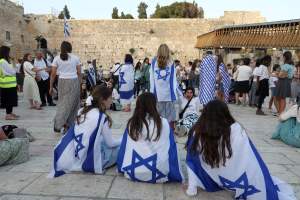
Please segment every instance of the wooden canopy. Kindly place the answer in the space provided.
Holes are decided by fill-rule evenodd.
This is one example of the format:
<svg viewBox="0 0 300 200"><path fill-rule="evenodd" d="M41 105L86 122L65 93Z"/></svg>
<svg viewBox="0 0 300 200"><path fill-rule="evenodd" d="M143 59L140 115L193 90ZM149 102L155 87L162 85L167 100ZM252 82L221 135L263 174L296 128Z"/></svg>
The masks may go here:
<svg viewBox="0 0 300 200"><path fill-rule="evenodd" d="M230 26L224 27L208 33L201 35L197 37L197 41L196 48L202 49L219 48L286 48L291 49L300 48L300 19L295 20L283 21L276 22L262 23L244 25Z"/></svg>

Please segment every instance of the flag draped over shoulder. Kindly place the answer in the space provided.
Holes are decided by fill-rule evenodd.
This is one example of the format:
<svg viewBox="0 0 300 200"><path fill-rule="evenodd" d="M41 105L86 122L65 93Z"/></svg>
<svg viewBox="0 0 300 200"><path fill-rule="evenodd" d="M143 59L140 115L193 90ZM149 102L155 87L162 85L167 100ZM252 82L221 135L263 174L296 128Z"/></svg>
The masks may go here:
<svg viewBox="0 0 300 200"><path fill-rule="evenodd" d="M70 29L71 29L69 24L65 15L64 16L64 37L70 37L71 36L70 33Z"/></svg>
<svg viewBox="0 0 300 200"><path fill-rule="evenodd" d="M128 104L132 101L134 93L134 68L132 64L125 64L121 66L119 73L119 92L120 96L121 104Z"/></svg>
<svg viewBox="0 0 300 200"><path fill-rule="evenodd" d="M222 62L220 66L219 65L219 70L221 75L222 81L221 81L223 89L224 95L224 100L227 104L228 103L229 97L229 92L231 83L231 79L229 74L227 70L225 65Z"/></svg>
<svg viewBox="0 0 300 200"><path fill-rule="evenodd" d="M209 102L215 99L216 82L217 64L216 60L213 55L207 55L202 61L200 65L199 90L199 95L200 103L204 105L205 105Z"/></svg>
<svg viewBox="0 0 300 200"><path fill-rule="evenodd" d="M173 133L168 124L167 120L162 118L163 124L160 137L158 141L150 141L146 140L142 137L137 141L132 140L128 134L128 130L125 131L118 155L117 163L119 172L124 174L124 176L134 181L138 181L151 183L168 182L183 182L183 177L181 171L181 167L179 163L177 149ZM152 133L153 123L149 123L149 132Z"/></svg>
<svg viewBox="0 0 300 200"><path fill-rule="evenodd" d="M96 73L94 67L89 67L88 70L88 80L91 86L95 86L96 84Z"/></svg>
<svg viewBox="0 0 300 200"><path fill-rule="evenodd" d="M200 187L208 192L212 192L224 189L230 190L235 192L235 198L238 199L261 200L296 200L292 188L275 177L271 176L267 167L253 144L242 127L237 122L231 126L231 145L233 154L231 158L227 159L225 166L221 166L218 168L212 168L204 162L201 156L196 153L192 153L189 149L192 143L193 137L189 138L188 143L188 151L186 159L189 183L189 187Z"/></svg>
<svg viewBox="0 0 300 200"><path fill-rule="evenodd" d="M81 171L93 173L102 173L102 168L101 147L102 135L97 132L102 130L105 123L108 123L105 114L101 113L95 109L90 111L88 116L96 120L98 116L98 121L92 120L86 120L85 122L70 128L57 145L54 150L54 159L53 168L48 177L58 177L68 172L75 171Z"/></svg>

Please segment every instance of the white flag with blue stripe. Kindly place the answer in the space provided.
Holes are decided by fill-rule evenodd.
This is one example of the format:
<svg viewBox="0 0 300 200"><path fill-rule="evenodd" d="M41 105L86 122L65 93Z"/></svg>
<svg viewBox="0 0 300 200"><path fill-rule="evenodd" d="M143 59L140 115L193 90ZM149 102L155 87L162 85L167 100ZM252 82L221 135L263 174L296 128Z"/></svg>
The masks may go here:
<svg viewBox="0 0 300 200"><path fill-rule="evenodd" d="M69 24L65 15L64 16L64 37L67 38L65 37L70 37L71 36L70 31L71 29Z"/></svg>
<svg viewBox="0 0 300 200"><path fill-rule="evenodd" d="M225 103L228 103L229 99L229 92L231 83L231 79L227 69L226 68L226 67L222 62L219 67L219 69L221 76L222 81L221 79L221 81L223 89L224 95L224 99Z"/></svg>
<svg viewBox="0 0 300 200"><path fill-rule="evenodd" d="M200 65L199 90L199 95L200 103L204 105L205 105L209 102L215 99L216 83L217 63L215 57L212 55L207 55L202 61Z"/></svg>
<svg viewBox="0 0 300 200"><path fill-rule="evenodd" d="M96 74L95 70L93 66L90 66L88 69L88 80L91 86L95 86L96 84Z"/></svg>
<svg viewBox="0 0 300 200"><path fill-rule="evenodd" d="M186 159L189 183L189 189L193 190L193 187L200 187L209 192L218 191L224 189L236 192L235 193L235 199L264 200L296 200L292 188L288 185L276 178L271 176L267 167L243 128L237 123L236 123L231 126L231 137L232 157L226 160L225 166L221 166L218 168L212 168L203 161L202 157L198 154L192 153L189 149L192 143L193 138L189 138L188 143L188 151Z"/></svg>
<svg viewBox="0 0 300 200"><path fill-rule="evenodd" d="M119 172L124 174L128 178L134 181L138 181L151 183L172 182L183 182L183 177L181 171L181 167L179 161L176 144L175 142L173 133L169 126L168 121L162 117L162 128L160 137L158 141L153 141L156 137L156 129L154 129L154 124L153 120L148 121L149 125L149 132L154 134L151 141L145 140L146 130L145 126L143 130L143 135L136 141L132 140L128 133L126 129L119 151L117 163Z"/></svg>
<svg viewBox="0 0 300 200"><path fill-rule="evenodd" d="M119 71L119 91L121 104L129 104L133 100L134 92L134 68L132 64L126 64L122 65Z"/></svg>
<svg viewBox="0 0 300 200"><path fill-rule="evenodd" d="M95 109L90 111L85 122L75 126L71 127L59 142L54 151L54 159L53 168L48 177L58 177L68 172L75 171L81 171L102 174L101 142L103 139L101 132L105 123L108 123L105 114L101 113ZM90 119L98 119L98 121Z"/></svg>

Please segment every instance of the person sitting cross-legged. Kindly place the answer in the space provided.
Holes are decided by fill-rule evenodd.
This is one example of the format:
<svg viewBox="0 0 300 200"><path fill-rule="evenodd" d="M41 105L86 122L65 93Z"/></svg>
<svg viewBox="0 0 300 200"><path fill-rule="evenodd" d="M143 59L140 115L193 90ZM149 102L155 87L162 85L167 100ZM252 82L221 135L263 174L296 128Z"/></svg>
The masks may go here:
<svg viewBox="0 0 300 200"><path fill-rule="evenodd" d="M137 98L136 107L133 116L128 120L127 128L124 133L117 160L118 172L124 174L125 176L133 181L138 181L151 183L166 182L182 182L183 178L181 171L176 145L172 129L170 127L167 119L160 117L160 116L156 108L157 101L154 95L146 92L142 94Z"/></svg>
<svg viewBox="0 0 300 200"><path fill-rule="evenodd" d="M231 115L227 106L224 102L217 100L213 100L206 105L198 121L193 128L190 133L187 145L187 156L186 160L188 175L188 185L187 194L192 196L197 194L197 186L209 192L213 192L225 189L235 192L235 199L264 200L295 200L296 198L291 187L275 177L272 177L266 165L252 142L249 138L244 128Z"/></svg>

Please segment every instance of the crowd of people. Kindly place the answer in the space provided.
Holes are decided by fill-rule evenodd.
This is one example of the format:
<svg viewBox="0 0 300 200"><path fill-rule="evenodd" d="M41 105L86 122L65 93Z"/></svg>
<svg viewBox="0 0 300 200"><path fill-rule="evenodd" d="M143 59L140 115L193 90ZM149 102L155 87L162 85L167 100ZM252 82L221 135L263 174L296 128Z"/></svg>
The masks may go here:
<svg viewBox="0 0 300 200"><path fill-rule="evenodd" d="M57 92L58 96L57 110L54 120L54 131L64 134L54 150L54 165L49 177L59 177L68 172L79 171L101 174L111 166L117 165L118 172L131 180L151 183L172 182L183 182L187 179L186 194L190 196L196 195L198 187L210 192L226 189L235 192L235 199L296 199L291 187L277 178L273 177L241 124L234 119L227 104L232 101L238 104L256 106L256 115L264 115L262 106L271 89L273 98L271 98L283 123L290 118L298 123L294 129L299 129L299 104L293 107L294 111L286 114L286 98L291 96L291 91L299 103L299 95L300 65L293 65L291 52L287 51L283 55L284 64L280 66L272 66L272 58L268 56L257 59L244 58L240 64L232 69L226 66L221 56L208 51L201 60L190 61L187 67L183 67L178 60L173 61L169 47L165 44L160 45L154 59L145 58L143 63L139 62L134 66L134 58L129 54L125 54L124 64L116 63L111 70L111 76L106 80L96 81L96 73L92 66L88 68L89 91L84 104L80 109L82 72L79 58L72 53L72 45L64 40L61 45L60 54L55 57L50 68L42 55L37 54L37 61L32 64L32 55L26 54L20 65L20 73L25 75L23 88L24 96L30 103L30 108L39 110L45 104L46 98L49 105L54 105L50 98L53 94L56 78L58 82ZM0 47L1 105L6 108L6 120L19 118L13 111L13 107L17 105L17 87L16 70L10 65L9 47ZM122 138L112 138L112 126L113 120L108 113L109 109L132 112ZM175 135L181 136L188 135L186 145L186 159L187 177L183 176ZM136 98L136 107L132 109L133 98ZM296 137L290 131L289 136ZM277 139L282 134L277 133ZM38 78L44 82L40 84Z"/></svg>

